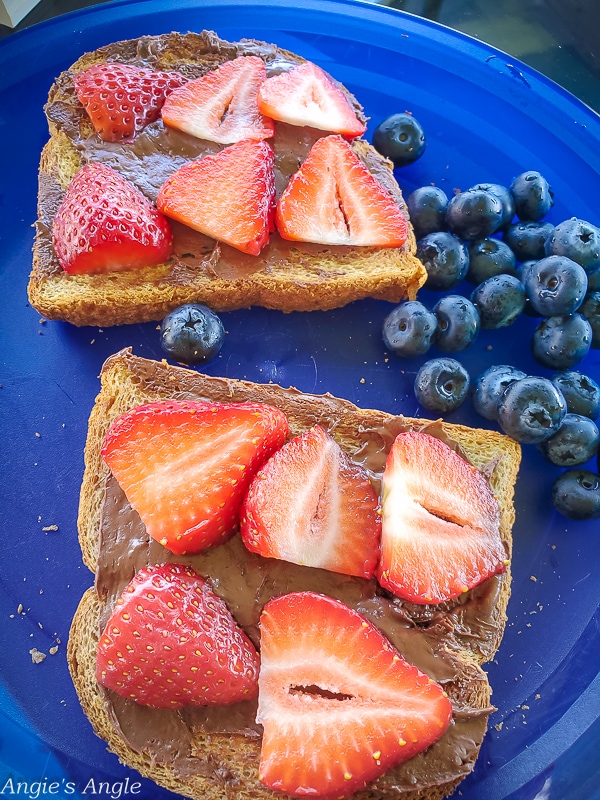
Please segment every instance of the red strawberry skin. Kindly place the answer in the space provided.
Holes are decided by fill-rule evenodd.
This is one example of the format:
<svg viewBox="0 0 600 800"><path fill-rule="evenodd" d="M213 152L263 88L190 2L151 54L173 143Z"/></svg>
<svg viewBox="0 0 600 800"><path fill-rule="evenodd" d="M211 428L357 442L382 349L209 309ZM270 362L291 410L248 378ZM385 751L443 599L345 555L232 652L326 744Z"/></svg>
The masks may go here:
<svg viewBox="0 0 600 800"><path fill-rule="evenodd" d="M162 118L165 124L174 127L199 138L223 144L231 144L247 139L262 140L274 136L274 125L272 120L265 117L259 111L257 98L259 88L266 78L266 68L262 59L256 56L242 56L229 61L198 79L191 81L171 94L161 110Z"/></svg>
<svg viewBox="0 0 600 800"><path fill-rule="evenodd" d="M115 62L95 64L76 74L73 79L77 96L89 115L96 131L104 141L113 142L131 140L148 124L159 118L162 106L167 96L175 89L183 85L186 80L184 76L175 72L163 72Z"/></svg>
<svg viewBox="0 0 600 800"><path fill-rule="evenodd" d="M288 435L288 422L283 412L272 406L251 403L223 404L183 401L158 401L136 407L119 417L110 428L103 443L102 455L133 507L139 514L149 534L173 553L191 554L227 540L236 528L241 504L248 485L255 472L274 451L282 445Z"/></svg>
<svg viewBox="0 0 600 800"><path fill-rule="evenodd" d="M261 617L261 665L259 677L259 705L257 719L264 728L258 779L267 786L295 797L341 798L350 795L392 768L427 748L443 734L452 719L452 707L441 687L405 660L373 625L343 603L315 593L303 592L281 596L267 603Z"/></svg>
<svg viewBox="0 0 600 800"><path fill-rule="evenodd" d="M82 168L72 180L54 218L52 232L54 249L61 267L69 274L90 274L133 270L164 263L171 256L173 239L169 222L140 191L109 166L94 162Z"/></svg>
<svg viewBox="0 0 600 800"><path fill-rule="evenodd" d="M275 194L274 151L266 142L248 140L233 145L216 154L185 164L164 183L157 198L157 206L165 215L246 253L257 256L268 242L270 233L274 226Z"/></svg>
<svg viewBox="0 0 600 800"><path fill-rule="evenodd" d="M311 127L352 137L360 136L366 131L366 125L360 121L345 95L333 82L326 72L312 62L307 62L279 75L268 78L260 87L258 93L258 105L261 112L268 117L294 125Z"/></svg>
<svg viewBox="0 0 600 800"><path fill-rule="evenodd" d="M504 572L508 563L506 551L500 536L498 503L485 476L438 439L422 432L405 432L397 437L388 456L382 480L382 536L381 555L377 576L381 585L403 599L422 604L443 602L454 598L477 585L491 575Z"/></svg>
<svg viewBox="0 0 600 800"><path fill-rule="evenodd" d="M341 136L333 135L319 139L314 145L299 170L294 174L279 200L276 211L276 226L283 239L334 245L389 247L401 247L406 240L408 228L406 218L394 200L359 159L350 146Z"/></svg>
<svg viewBox="0 0 600 800"><path fill-rule="evenodd" d="M295 563L367 578L372 576L379 554L380 520L378 497L370 483L366 471L349 458L330 435L321 426L316 426L289 441L269 459L253 479L242 507L240 529L243 541L248 549L263 556L281 559Z"/></svg>
<svg viewBox="0 0 600 800"><path fill-rule="evenodd" d="M96 679L105 687L140 704L160 708L176 709L185 706L225 705L256 697L258 689L259 658L253 645L234 620L223 600L215 594L209 584L188 567L174 563L142 568L123 592L99 640L96 665Z"/></svg>

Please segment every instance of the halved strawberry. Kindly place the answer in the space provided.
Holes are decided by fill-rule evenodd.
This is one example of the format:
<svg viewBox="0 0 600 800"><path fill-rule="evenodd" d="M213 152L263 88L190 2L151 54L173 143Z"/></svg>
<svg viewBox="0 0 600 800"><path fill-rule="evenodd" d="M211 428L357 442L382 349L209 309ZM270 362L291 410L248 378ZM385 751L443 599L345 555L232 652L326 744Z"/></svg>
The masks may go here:
<svg viewBox="0 0 600 800"><path fill-rule="evenodd" d="M282 595L266 604L261 617L261 665L259 677L259 703L257 719L264 727L258 779L270 788L298 797L346 797L398 764L415 756L441 737L452 719L452 706L441 687L414 666L406 662L379 630L358 613L337 600L310 592Z"/></svg>
<svg viewBox="0 0 600 800"><path fill-rule="evenodd" d="M199 138L223 144L230 144L247 139L265 139L274 136L274 123L261 114L258 108L257 94L260 86L266 78L266 69L263 60L256 56L242 56L226 62L216 69L195 80L189 82L171 94L162 109L161 115L165 124L179 129Z"/></svg>
<svg viewBox="0 0 600 800"><path fill-rule="evenodd" d="M301 167L292 177L276 207L276 227L284 239L335 245L398 247L405 242L407 234L407 221L397 204L356 155L350 146L341 136L334 135L319 139L313 146Z"/></svg>
<svg viewBox="0 0 600 800"><path fill-rule="evenodd" d="M326 72L312 62L306 62L287 71L269 78L260 86L258 94L258 105L261 112L268 117L298 126L307 126L352 137L359 136L365 132L367 126L360 121L345 95L333 82Z"/></svg>
<svg viewBox="0 0 600 800"><path fill-rule="evenodd" d="M161 188L157 200L157 205L162 213L194 229L252 255L257 255L268 242L270 232L273 228L275 195L274 152L268 143L248 140L231 146L217 153L186 164L168 178Z"/></svg>
<svg viewBox="0 0 600 800"><path fill-rule="evenodd" d="M52 231L54 248L61 267L68 273L98 273L131 270L164 263L171 256L173 236L168 221L140 191L109 166L99 163L85 165L70 183L54 218Z"/></svg>
<svg viewBox="0 0 600 800"><path fill-rule="evenodd" d="M132 139L148 124L159 118L160 111L166 98L172 91L185 83L186 78L178 72L163 72L115 62L105 62L91 66L74 75L73 80L78 98L85 108L97 132L104 141L115 142Z"/></svg>
<svg viewBox="0 0 600 800"><path fill-rule="evenodd" d="M349 458L331 436L319 425L290 440L274 454L253 479L242 507L240 529L243 541L248 549L263 556L277 558L294 563L367 578L372 576L379 554L380 521L378 496L371 485L365 470Z"/></svg>
<svg viewBox="0 0 600 800"><path fill-rule="evenodd" d="M139 514L149 534L174 553L183 554L196 553L229 537L237 524L240 506L247 487L255 472L272 453L283 444L288 434L288 424L283 412L274 407L256 403L223 404L203 402L164 400L138 406L120 416L109 429L102 446L102 455L133 507Z"/></svg>
<svg viewBox="0 0 600 800"><path fill-rule="evenodd" d="M160 708L176 709L186 706L226 705L257 696L259 660L253 644L238 626L223 600L216 595L208 583L188 566L174 564L144 567L138 572L119 598L98 642L96 666L96 678L101 685L140 704Z"/></svg>
<svg viewBox="0 0 600 800"><path fill-rule="evenodd" d="M405 432L397 437L388 456L382 480L382 531L381 558L377 573L380 584L398 596L416 603L439 603L456 597L494 574L504 572L508 563L506 551L500 536L498 503L485 476L437 438L421 432Z"/></svg>

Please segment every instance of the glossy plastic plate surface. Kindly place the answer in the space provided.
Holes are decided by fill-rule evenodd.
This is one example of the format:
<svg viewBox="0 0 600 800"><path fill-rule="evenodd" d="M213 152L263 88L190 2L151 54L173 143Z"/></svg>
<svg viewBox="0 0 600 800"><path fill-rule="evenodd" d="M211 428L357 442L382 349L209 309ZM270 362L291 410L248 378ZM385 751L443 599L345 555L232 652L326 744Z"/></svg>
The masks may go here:
<svg viewBox="0 0 600 800"><path fill-rule="evenodd" d="M127 345L140 356L162 358L155 324L80 330L63 323L44 322L27 303L26 290L32 247L38 156L48 134L42 108L53 79L83 53L113 40L171 31L213 29L226 39L252 37L274 42L320 64L355 92L371 119L368 135L391 112L411 110L427 130L428 148L419 162L396 173L406 195L419 185L435 182L449 193L484 180L507 184L523 169L539 169L553 185L556 202L548 218L555 223L574 215L600 224L600 118L555 85L494 49L431 23L384 8L352 2L208 2L200 4L143 0L107 5L63 17L3 40L0 46L0 144L2 155L0 298L2 454L0 460L2 563L0 570L0 794L36 797L136 796L148 800L173 796L121 766L94 735L78 704L68 673L65 652L70 620L84 590L93 582L81 561L75 530L87 418L99 387L97 378L104 358ZM496 708L475 772L459 787L462 800L592 799L599 796L600 695L599 522L572 523L552 512L550 487L558 472L527 446L516 493L517 520L514 531L513 589L506 635L497 657L488 667ZM424 417L411 392L415 372L426 357L403 362L385 353L380 332L390 304L366 300L333 312L290 314L254 309L222 315L228 334L221 355L205 369L211 374L291 385L310 392L331 392L363 406ZM461 358L473 378L491 363L510 363L531 374L548 374L529 357L529 341L536 321L524 316L512 328L484 333ZM483 427L468 401L449 421ZM580 368L600 379L599 351L592 351ZM47 655L41 663L32 663L33 648ZM423 293L424 302L433 305L436 295Z"/></svg>

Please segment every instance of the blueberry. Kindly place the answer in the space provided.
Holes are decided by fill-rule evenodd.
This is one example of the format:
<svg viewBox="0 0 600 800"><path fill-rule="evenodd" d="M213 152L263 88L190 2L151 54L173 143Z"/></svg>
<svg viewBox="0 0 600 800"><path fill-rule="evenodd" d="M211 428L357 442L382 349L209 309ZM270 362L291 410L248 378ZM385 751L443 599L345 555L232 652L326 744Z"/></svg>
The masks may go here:
<svg viewBox="0 0 600 800"><path fill-rule="evenodd" d="M447 232L434 232L427 235L417 243L417 256L426 268L428 278L425 287L430 290L439 291L451 290L465 277L469 264L467 247L455 236Z"/></svg>
<svg viewBox="0 0 600 800"><path fill-rule="evenodd" d="M592 420L585 416L567 413L558 431L538 445L539 450L545 458L556 466L565 467L579 466L590 460L598 451L600 444L600 433L597 426Z"/></svg>
<svg viewBox="0 0 600 800"><path fill-rule="evenodd" d="M476 240L486 238L499 229L503 218L503 207L499 198L487 191L479 189L470 189L455 195L450 199L446 213L446 222L449 230L463 240Z"/></svg>
<svg viewBox="0 0 600 800"><path fill-rule="evenodd" d="M558 430L566 414L566 404L562 395L549 379L530 376L511 383L505 390L498 407L498 421L503 431L517 441L525 444L541 442Z"/></svg>
<svg viewBox="0 0 600 800"><path fill-rule="evenodd" d="M503 210L502 219L499 228L505 228L513 219L515 211L513 198L509 191L506 187L499 184L489 183L480 183L470 188L481 190L488 191L499 199L502 205Z"/></svg>
<svg viewBox="0 0 600 800"><path fill-rule="evenodd" d="M521 174L514 179L510 187L510 191L515 203L515 211L520 220L527 221L538 221L546 215L553 204L553 194L550 186L545 178L537 171L531 170Z"/></svg>
<svg viewBox="0 0 600 800"><path fill-rule="evenodd" d="M421 303L417 301L407 301L395 307L385 319L383 327L383 339L387 348L398 356L410 357L426 353L429 349L437 324L436 316Z"/></svg>
<svg viewBox="0 0 600 800"><path fill-rule="evenodd" d="M428 234L446 229L445 217L448 200L447 196L443 190L434 186L424 186L415 190L407 199L407 206L411 222L413 226L417 240L422 238Z"/></svg>
<svg viewBox="0 0 600 800"><path fill-rule="evenodd" d="M593 271L588 272L588 292L595 292L600 291L600 267L592 269Z"/></svg>
<svg viewBox="0 0 600 800"><path fill-rule="evenodd" d="M498 406L506 389L513 383L526 377L525 373L509 365L493 365L479 375L474 385L472 394L473 404L477 413L489 420L498 420Z"/></svg>
<svg viewBox="0 0 600 800"><path fill-rule="evenodd" d="M577 310L583 301L587 287L587 276L584 269L579 264L564 256L549 256L538 261L528 269L522 277L522 281L529 300L533 308L543 316L553 316L563 314L570 314Z"/></svg>
<svg viewBox="0 0 600 800"><path fill-rule="evenodd" d="M419 123L410 113L398 113L392 115L379 124L373 135L373 146L384 156L392 161L396 167L406 166L417 160L423 153L426 147L426 141L423 129Z"/></svg>
<svg viewBox="0 0 600 800"><path fill-rule="evenodd" d="M545 245L548 237L552 235L554 227L551 223L543 222L525 222L521 221L509 226L503 234L503 240L513 251L517 260L521 261L542 259L546 254Z"/></svg>
<svg viewBox="0 0 600 800"><path fill-rule="evenodd" d="M472 344L479 330L479 315L474 305L466 298L461 295L446 295L438 301L432 310L437 319L437 328L433 337L433 341L437 348L444 352L459 352Z"/></svg>
<svg viewBox="0 0 600 800"><path fill-rule="evenodd" d="M543 320L535 329L532 340L532 353L537 362L546 367L557 370L563 370L568 369L580 362L587 354L590 348L592 337L592 330L588 321L578 313L568 315L553 316Z"/></svg>
<svg viewBox="0 0 600 800"><path fill-rule="evenodd" d="M487 238L473 243L469 247L469 268L466 277L471 283L478 284L490 277L500 274L512 274L516 276L515 257L510 247L501 240L493 238Z"/></svg>
<svg viewBox="0 0 600 800"><path fill-rule="evenodd" d="M460 363L454 359L448 358L437 358L425 362L417 373L414 386L415 395L419 403L426 409L441 413L448 413L453 411L461 405L468 393L470 381L468 373Z"/></svg>
<svg viewBox="0 0 600 800"><path fill-rule="evenodd" d="M592 338L591 347L595 349L600 349L600 291L595 291L588 294L579 310L582 316L586 318L591 327L592 333Z"/></svg>
<svg viewBox="0 0 600 800"><path fill-rule="evenodd" d="M510 275L498 275L487 279L474 289L471 295L471 300L479 312L482 329L495 329L512 324L523 310L525 303L525 291L519 279Z"/></svg>
<svg viewBox="0 0 600 800"><path fill-rule="evenodd" d="M177 308L166 316L161 325L160 337L162 346L166 353L177 361L190 365L194 365L206 363L216 356L221 349L224 339L224 329L220 318L206 306L189 304Z"/></svg>
<svg viewBox="0 0 600 800"><path fill-rule="evenodd" d="M561 514L569 519L578 520L594 519L600 516L600 477L590 471L578 469L580 470L569 470L558 477L553 486L552 493L552 500L554 508Z"/></svg>
<svg viewBox="0 0 600 800"><path fill-rule="evenodd" d="M567 405L568 412L585 416L595 420L600 413L600 386L588 376L578 371L569 370L557 373L552 378L552 382L562 393Z"/></svg>
<svg viewBox="0 0 600 800"><path fill-rule="evenodd" d="M587 272L591 272L600 266L600 229L586 221L574 217L557 225L551 235L547 240L545 248L547 255L563 255L573 260L582 266Z"/></svg>

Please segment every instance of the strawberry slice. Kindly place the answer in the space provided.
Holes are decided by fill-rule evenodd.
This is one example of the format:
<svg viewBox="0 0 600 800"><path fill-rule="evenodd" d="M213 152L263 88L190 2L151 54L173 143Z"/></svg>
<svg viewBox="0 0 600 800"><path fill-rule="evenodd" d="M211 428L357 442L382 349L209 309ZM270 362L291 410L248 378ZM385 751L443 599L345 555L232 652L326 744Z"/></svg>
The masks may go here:
<svg viewBox="0 0 600 800"><path fill-rule="evenodd" d="M360 121L344 93L333 82L326 72L312 62L306 62L287 71L269 78L260 87L258 93L258 106L263 115L297 126L307 126L352 137L360 136L366 131L366 125Z"/></svg>
<svg viewBox="0 0 600 800"><path fill-rule="evenodd" d="M223 600L216 595L208 583L189 567L175 564L143 567L128 585L117 602L97 645L96 678L105 687L140 704L160 708L176 709L186 706L226 705L257 696L259 660L253 644L238 626Z"/></svg>
<svg viewBox="0 0 600 800"><path fill-rule="evenodd" d="M442 602L456 597L494 574L504 572L508 563L506 551L500 536L498 504L485 477L444 443L428 434L417 432L405 432L397 437L388 456L382 480L382 532L381 557L377 577L382 586L402 598L421 604Z"/></svg>
<svg viewBox="0 0 600 800"><path fill-rule="evenodd" d="M405 242L407 234L407 221L395 201L358 158L348 143L341 136L333 135L320 139L315 143L301 167L292 177L277 205L276 222L279 233L284 239L334 245L399 247Z"/></svg>
<svg viewBox="0 0 600 800"><path fill-rule="evenodd" d="M259 676L259 703L257 719L264 727L258 779L270 788L298 797L310 796L340 798L351 794L397 765L424 750L442 736L452 719L452 706L441 687L414 666L406 662L379 630L358 613L337 600L310 592L299 592L278 597L266 604L261 617L261 664Z"/></svg>
<svg viewBox="0 0 600 800"><path fill-rule="evenodd" d="M347 456L331 436L321 426L316 426L289 441L275 453L253 479L242 507L240 529L243 541L248 549L263 556L281 559L294 563L367 578L372 576L379 553L380 521L378 497L370 483L366 471Z"/></svg>
<svg viewBox="0 0 600 800"><path fill-rule="evenodd" d="M153 402L136 407L119 417L109 429L102 446L102 455L133 507L139 514L149 534L175 554L196 553L229 537L237 524L240 506L249 483L255 472L272 453L283 444L288 434L287 420L283 412L274 407L256 403L222 404L174 400Z"/></svg>
<svg viewBox="0 0 600 800"><path fill-rule="evenodd" d="M165 99L172 91L185 83L186 77L176 72L162 72L126 64L104 62L93 65L76 74L73 79L77 96L87 112L97 132L104 141L115 142L133 139L146 125L158 119Z"/></svg>
<svg viewBox="0 0 600 800"><path fill-rule="evenodd" d="M266 78L266 69L263 60L256 56L242 56L226 62L216 69L195 80L189 82L169 95L161 111L162 119L166 125L177 128L196 137L223 144L231 144L247 139L265 139L274 136L274 123L259 112L257 96L259 88Z"/></svg>
<svg viewBox="0 0 600 800"><path fill-rule="evenodd" d="M54 248L61 267L68 273L100 273L138 269L166 262L171 255L173 238L168 221L140 191L109 166L94 162L82 168L72 180L54 218L52 231Z"/></svg>
<svg viewBox="0 0 600 800"><path fill-rule="evenodd" d="M157 200L158 209L166 215L194 229L252 255L258 255L269 240L269 235L274 226L275 183L273 150L268 143L249 140L235 144L217 153L186 164L168 178L161 188Z"/></svg>

